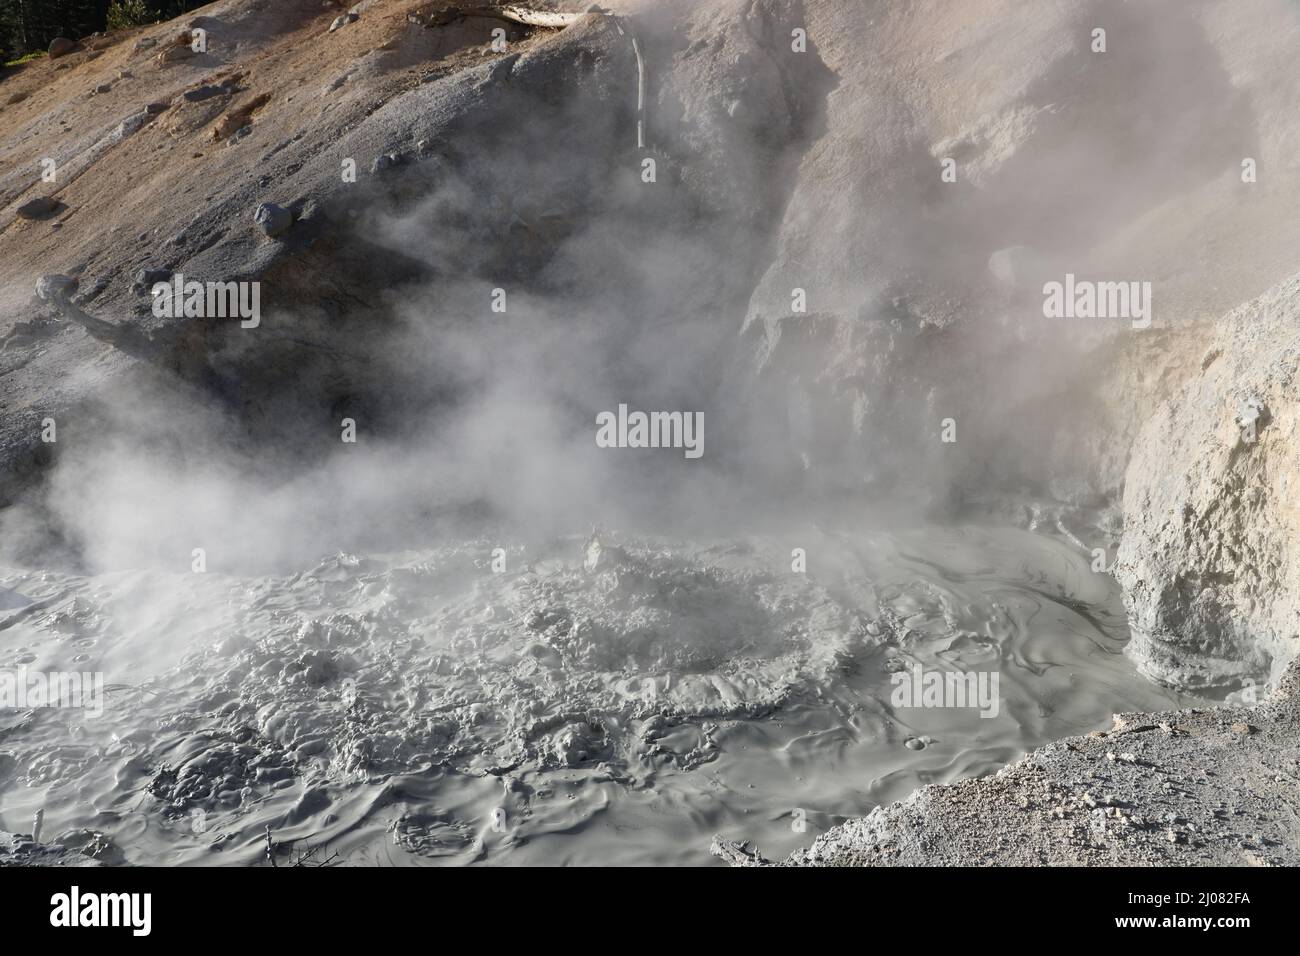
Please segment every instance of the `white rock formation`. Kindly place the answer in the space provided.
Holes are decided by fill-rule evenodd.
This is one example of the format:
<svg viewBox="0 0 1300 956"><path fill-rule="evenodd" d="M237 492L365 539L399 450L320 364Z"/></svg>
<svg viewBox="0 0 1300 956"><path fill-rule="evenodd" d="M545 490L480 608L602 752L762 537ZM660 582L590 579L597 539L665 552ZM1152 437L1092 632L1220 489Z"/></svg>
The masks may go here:
<svg viewBox="0 0 1300 956"><path fill-rule="evenodd" d="M1186 687L1208 687L1264 678L1275 680L1300 648L1300 417L1295 406L1300 392L1300 277L1294 277L1224 318L1197 375L1182 391L1162 403L1138 435L1128 472L1124 497L1125 531L1116 571L1124 588L1134 630L1129 651L1149 677Z"/></svg>

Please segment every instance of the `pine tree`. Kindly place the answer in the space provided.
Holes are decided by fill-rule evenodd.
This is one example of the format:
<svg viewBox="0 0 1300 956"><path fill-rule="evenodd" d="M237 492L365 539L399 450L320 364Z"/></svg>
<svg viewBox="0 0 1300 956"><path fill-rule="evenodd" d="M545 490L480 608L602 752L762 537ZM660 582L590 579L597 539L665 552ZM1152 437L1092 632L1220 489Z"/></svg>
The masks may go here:
<svg viewBox="0 0 1300 956"><path fill-rule="evenodd" d="M203 5L206 0L0 0L0 51L6 60L47 49L53 38L61 36L76 40L107 29L110 6L117 9L114 27L155 21L175 17Z"/></svg>
<svg viewBox="0 0 1300 956"><path fill-rule="evenodd" d="M107 11L106 23L108 30L114 30L141 25L152 22L157 18L156 11L152 10L146 0L112 0Z"/></svg>

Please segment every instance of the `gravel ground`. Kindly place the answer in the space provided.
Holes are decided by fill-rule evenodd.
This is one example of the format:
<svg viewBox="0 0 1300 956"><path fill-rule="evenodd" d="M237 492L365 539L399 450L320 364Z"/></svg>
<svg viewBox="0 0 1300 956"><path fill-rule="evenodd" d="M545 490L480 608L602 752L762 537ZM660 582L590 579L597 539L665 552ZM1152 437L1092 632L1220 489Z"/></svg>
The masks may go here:
<svg viewBox="0 0 1300 956"><path fill-rule="evenodd" d="M1293 662L1273 696L1258 707L1116 715L1112 729L1047 745L992 776L922 789L906 799L834 828L778 865L752 848L716 840L712 851L735 865L848 866L1023 865L1158 866L1296 866L1300 855L1300 662Z"/></svg>

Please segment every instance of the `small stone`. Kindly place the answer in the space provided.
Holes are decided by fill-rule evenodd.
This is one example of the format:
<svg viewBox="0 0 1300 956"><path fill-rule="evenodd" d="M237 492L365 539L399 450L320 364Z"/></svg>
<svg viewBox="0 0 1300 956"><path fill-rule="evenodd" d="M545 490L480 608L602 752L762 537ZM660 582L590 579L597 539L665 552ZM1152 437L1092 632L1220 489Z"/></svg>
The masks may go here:
<svg viewBox="0 0 1300 956"><path fill-rule="evenodd" d="M184 99L190 102L201 102L207 99L226 94L230 92L230 87L214 85L204 85L197 88L184 92L183 95Z"/></svg>
<svg viewBox="0 0 1300 956"><path fill-rule="evenodd" d="M1263 401L1257 396L1252 395L1237 403L1237 414L1236 423L1239 428L1248 429L1255 425L1264 415L1266 411Z"/></svg>
<svg viewBox="0 0 1300 956"><path fill-rule="evenodd" d="M145 109L124 119L118 126L111 135L114 142L120 142L133 135L151 121L153 115Z"/></svg>
<svg viewBox="0 0 1300 956"><path fill-rule="evenodd" d="M281 235L291 227L293 220L292 213L287 209L273 203L263 203L258 206L254 213L254 220L268 237L275 237Z"/></svg>
<svg viewBox="0 0 1300 956"><path fill-rule="evenodd" d="M79 283L74 278L60 274L52 274L41 277L36 284L36 294L41 300L46 301L69 298L73 295Z"/></svg>
<svg viewBox="0 0 1300 956"><path fill-rule="evenodd" d="M151 290L155 284L170 281L173 273L167 269L158 269L142 268L135 275L135 289L142 291Z"/></svg>

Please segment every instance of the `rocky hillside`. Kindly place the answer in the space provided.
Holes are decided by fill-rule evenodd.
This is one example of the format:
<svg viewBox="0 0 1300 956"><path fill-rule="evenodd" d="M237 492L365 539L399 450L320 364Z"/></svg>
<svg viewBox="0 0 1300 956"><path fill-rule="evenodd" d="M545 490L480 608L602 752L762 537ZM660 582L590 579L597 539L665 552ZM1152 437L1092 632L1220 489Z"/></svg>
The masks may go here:
<svg viewBox="0 0 1300 956"><path fill-rule="evenodd" d="M767 502L899 500L929 513L1053 521L1113 562L1135 624L1131 652L1150 677L1182 687L1223 689L1284 674L1300 634L1296 431L1300 150L1300 12L1285 0L1122 0L847 2L840 0L706 0L451 4L445 0L365 0L351 8L318 0L222 0L174 22L84 39L0 76L0 504L36 499L60 448L96 433L147 388L206 409L248 454L295 464L325 454L346 414L396 439L498 378L545 366L559 385L537 403L583 424L636 383L639 397L706 408L722 474L743 474L745 493ZM1149 320L1045 318L1043 284L1065 278L1151 284ZM153 285L175 279L261 283L262 321L154 314ZM1163 745L1196 760L1203 735L1189 730ZM510 295L512 324L486 324L497 291ZM513 357L489 374L475 363L480 353ZM59 422L59 444L41 439L48 421Z"/></svg>
<svg viewBox="0 0 1300 956"><path fill-rule="evenodd" d="M1292 274L1300 227L1288 212L1300 185L1293 162L1296 13L1281 0L1133 6L1109 0L1046 4L1031 15L1009 3L889 5L783 0L614 5L606 16L574 3L510 19L504 6L367 0L348 11L326 2L227 0L174 23L87 39L59 58L34 61L4 77L0 123L0 332L7 408L0 444L11 462L43 455L32 422L104 389L140 360L219 390L251 429L265 426L275 402L392 407L398 368L369 341L407 287L451 297L452 275L553 295L560 247L609 282L581 281L584 300L637 299L624 289L642 280L641 318L669 328L658 354L708 353L677 385L703 393L720 361L730 370L719 404L737 455L776 484L834 493L910 491L932 508L992 487L1017 487L1077 506L1116 502L1135 429L1194 367L1201 345L1181 347L1166 332L1213 319ZM278 332L262 334L254 356L219 323L158 323L148 313L147 284L174 273L201 280L260 279ZM1138 333L1114 322L1044 322L1039 287L1065 273L1153 283L1154 327ZM52 272L78 279L77 302L105 322L138 325L148 341L87 337L33 299L34 280ZM625 192L654 150L668 181L651 199ZM607 320L599 345L607 356L626 355L631 323ZM639 241L662 253L652 276L627 253ZM264 202L286 210L271 236L253 218ZM954 448L935 441L936 423L951 416L962 429ZM780 431L761 443L743 434L750 427ZM204 30L205 52L192 51L193 29ZM588 239L618 234L621 248Z"/></svg>

